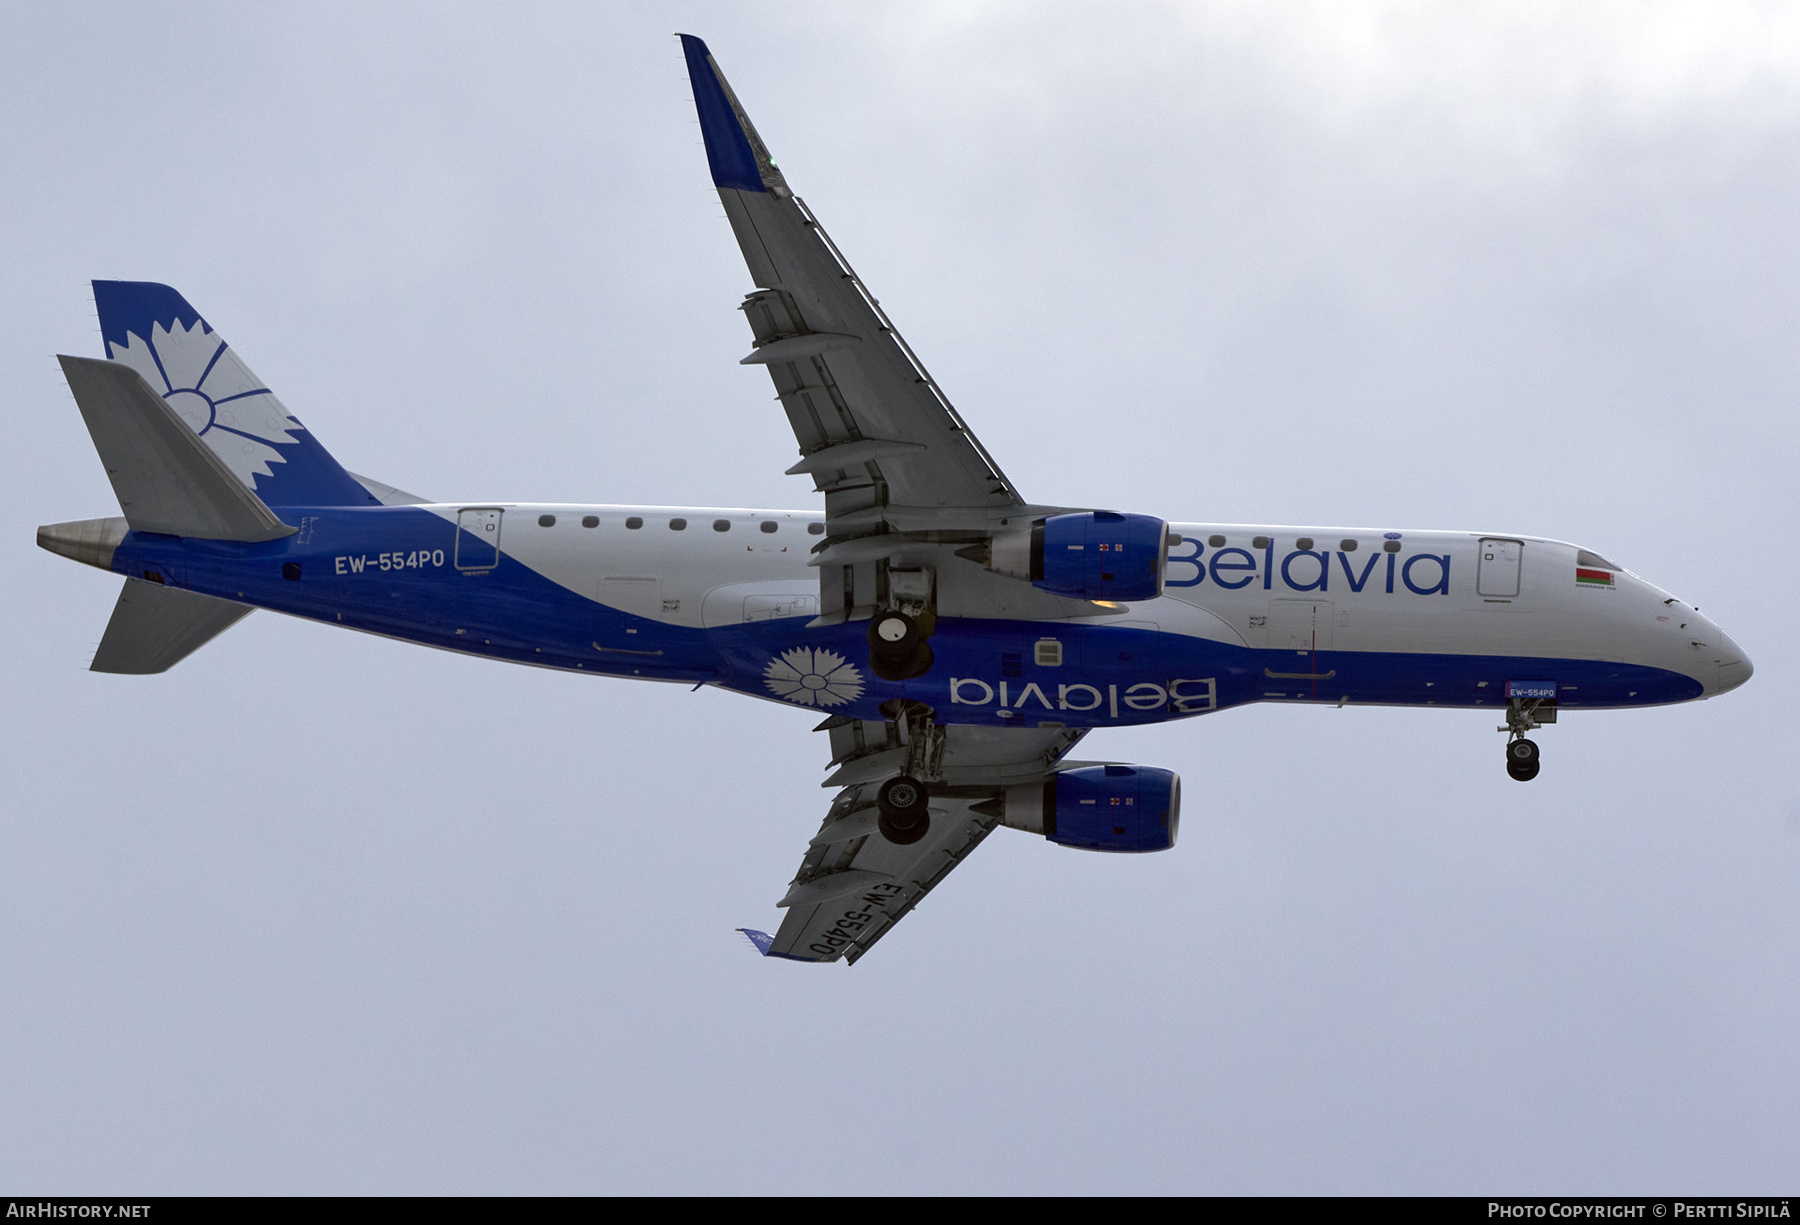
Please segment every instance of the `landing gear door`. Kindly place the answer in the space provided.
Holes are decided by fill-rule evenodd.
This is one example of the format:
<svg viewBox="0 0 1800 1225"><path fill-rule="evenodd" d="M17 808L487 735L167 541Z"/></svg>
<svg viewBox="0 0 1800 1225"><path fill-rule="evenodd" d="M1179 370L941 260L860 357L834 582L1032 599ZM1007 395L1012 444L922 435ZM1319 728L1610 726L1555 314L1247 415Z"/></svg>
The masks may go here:
<svg viewBox="0 0 1800 1225"><path fill-rule="evenodd" d="M1517 597L1520 589L1520 573L1523 542L1504 538L1482 538L1479 542L1478 573L1478 594L1483 597L1502 598Z"/></svg>
<svg viewBox="0 0 1800 1225"><path fill-rule="evenodd" d="M455 568L462 570L491 569L498 565L503 511L497 508L472 508L459 511L454 560Z"/></svg>

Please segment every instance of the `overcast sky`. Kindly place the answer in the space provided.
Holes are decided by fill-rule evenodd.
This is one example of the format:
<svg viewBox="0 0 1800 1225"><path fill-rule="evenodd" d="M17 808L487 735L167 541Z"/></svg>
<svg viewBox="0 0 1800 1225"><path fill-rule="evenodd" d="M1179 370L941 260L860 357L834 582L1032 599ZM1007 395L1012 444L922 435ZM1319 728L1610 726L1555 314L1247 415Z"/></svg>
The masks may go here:
<svg viewBox="0 0 1800 1225"><path fill-rule="evenodd" d="M0 11L0 371L6 380L5 691L0 734L0 1192L1788 1192L1800 1163L1800 824L1791 547L1800 374L1800 11L1790 5L1544 4L21 5ZM434 497L816 508L764 371L742 367L746 273L707 174L675 30L705 36L780 164L1024 495L1195 520L1504 531L1578 541L1697 604L1743 644L1758 668L1747 688L1702 705L1577 715L1541 733L1542 777L1508 780L1492 713L1253 707L1161 728L1096 733L1092 752L1176 769L1186 780L1181 845L1163 856L1091 856L1002 830L856 968L763 961L732 928L777 924L775 908L827 803L814 717L729 694L508 668L260 613L160 678L87 673L120 581L34 548L36 524L118 512L52 354L102 354L87 281L146 278L176 284L347 467Z"/></svg>

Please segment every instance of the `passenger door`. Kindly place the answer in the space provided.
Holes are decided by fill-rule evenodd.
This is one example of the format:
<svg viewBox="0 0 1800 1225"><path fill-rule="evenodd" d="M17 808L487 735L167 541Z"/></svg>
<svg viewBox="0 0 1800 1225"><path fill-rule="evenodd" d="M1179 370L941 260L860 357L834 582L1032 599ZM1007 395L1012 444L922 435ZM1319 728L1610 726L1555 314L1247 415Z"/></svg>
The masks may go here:
<svg viewBox="0 0 1800 1225"><path fill-rule="evenodd" d="M498 565L503 511L498 508L472 508L459 511L454 558L455 569L464 570L491 569Z"/></svg>

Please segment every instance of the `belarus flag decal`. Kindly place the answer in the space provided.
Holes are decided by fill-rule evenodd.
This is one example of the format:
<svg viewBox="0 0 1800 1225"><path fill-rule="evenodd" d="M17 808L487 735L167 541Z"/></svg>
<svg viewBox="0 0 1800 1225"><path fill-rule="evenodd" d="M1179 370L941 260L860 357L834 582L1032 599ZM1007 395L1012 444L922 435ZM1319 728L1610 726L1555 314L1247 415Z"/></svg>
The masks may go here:
<svg viewBox="0 0 1800 1225"><path fill-rule="evenodd" d="M1578 567L1576 571L1576 581L1580 584L1588 584L1606 586L1612 586L1614 582L1614 576L1610 571Z"/></svg>

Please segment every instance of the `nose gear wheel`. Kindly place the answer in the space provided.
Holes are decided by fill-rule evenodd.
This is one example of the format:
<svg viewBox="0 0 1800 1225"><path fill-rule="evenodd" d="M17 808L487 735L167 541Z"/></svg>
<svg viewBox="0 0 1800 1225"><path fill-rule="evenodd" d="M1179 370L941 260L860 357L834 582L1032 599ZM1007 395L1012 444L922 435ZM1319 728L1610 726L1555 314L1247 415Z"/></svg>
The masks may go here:
<svg viewBox="0 0 1800 1225"><path fill-rule="evenodd" d="M1541 767L1539 749L1536 743L1525 736L1529 731L1557 720L1554 699L1533 699L1511 698L1508 702L1505 725L1496 729L1509 735L1506 747L1506 768L1510 777L1517 781L1527 782L1537 777Z"/></svg>

